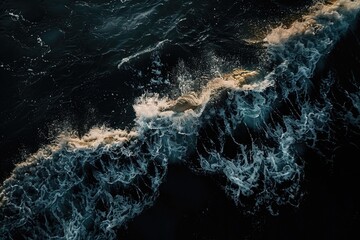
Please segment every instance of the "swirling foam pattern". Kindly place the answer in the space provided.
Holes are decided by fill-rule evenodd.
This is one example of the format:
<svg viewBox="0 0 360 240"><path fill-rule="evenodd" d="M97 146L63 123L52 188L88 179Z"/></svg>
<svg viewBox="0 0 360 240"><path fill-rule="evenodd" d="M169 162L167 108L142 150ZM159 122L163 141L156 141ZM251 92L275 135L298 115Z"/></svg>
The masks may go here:
<svg viewBox="0 0 360 240"><path fill-rule="evenodd" d="M327 55L355 19L360 7L360 2L340 0L328 5L318 4L311 9L311 13L287 28L278 27L265 37L267 51L264 57L264 64L258 68L259 76L242 85L237 85L229 80L221 82L221 78L208 83L197 95L197 107L183 112L173 112L167 108L171 100L154 95L144 95L138 99L134 106L136 114L135 125L131 131L116 130L105 128L94 128L81 139L64 134L51 144L42 148L23 163L17 165L10 178L5 181L0 189L0 238L8 239L115 239L117 230L155 201L159 187L166 175L168 163L182 161L196 171L217 176L225 191L238 205L246 207L250 211L264 206L274 213L275 206L285 204L297 205L301 195L300 184L303 178L301 152L302 146L316 146L318 133L328 131L333 105L327 99L333 83L331 76L318 83L311 82L311 78L321 58ZM353 92L346 94L359 113L359 92ZM360 119L353 114L347 113L344 118L356 126ZM316 99L312 93L316 90L321 92Z"/></svg>

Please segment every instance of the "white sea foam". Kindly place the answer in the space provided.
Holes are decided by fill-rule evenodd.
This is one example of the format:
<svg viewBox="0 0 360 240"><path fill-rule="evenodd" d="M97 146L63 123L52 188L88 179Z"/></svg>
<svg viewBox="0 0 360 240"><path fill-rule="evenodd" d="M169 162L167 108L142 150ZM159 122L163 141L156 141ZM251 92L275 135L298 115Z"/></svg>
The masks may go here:
<svg viewBox="0 0 360 240"><path fill-rule="evenodd" d="M127 57L123 58L120 62L117 67L120 69L122 65L131 61L131 60L136 58L144 54L152 52L160 48L166 43L171 40L166 39L157 43L155 46L151 47L145 49L135 53Z"/></svg>
<svg viewBox="0 0 360 240"><path fill-rule="evenodd" d="M188 162L191 154L192 167L207 174L216 174L224 178L223 189L238 205L248 207L250 201L252 206L248 210L265 206L275 214L274 206L284 204L297 205L301 195L300 184L303 178L302 164L295 148L300 144L314 146L317 141L317 132L327 132L332 104L325 101L309 101L311 78L319 59L328 53L354 19L360 8L360 2L340 0L328 5L319 4L311 9L311 13L288 28L280 27L275 29L265 38L267 49L267 62L261 67L272 66L265 76L250 71L246 77L236 76L237 72L211 79L199 90L186 86L180 86L183 95L178 100L147 93L141 96L134 105L136 116L132 130L111 129L103 127L94 128L81 139L70 134L62 134L52 144L45 146L22 163L17 165L10 178L5 181L0 189L0 215L7 217L0 219L0 237L5 238L12 234L23 235L30 239L116 239L116 231L129 220L142 212L144 208L152 205L158 194L158 189L166 174L168 164L175 161ZM161 42L154 47L150 48L123 59L117 66L161 46ZM327 79L323 79L322 100L327 99L331 86ZM353 92L349 97L358 108L360 97ZM280 108L289 108L291 113L276 117ZM357 118L349 113L348 118L355 123Z"/></svg>
<svg viewBox="0 0 360 240"><path fill-rule="evenodd" d="M278 205L286 203L295 204L301 193L299 189L303 173L301 163L296 155L296 144L305 144L313 147L317 140L317 133L329 131L328 125L332 104L326 101L328 90L322 89L323 104L310 101L311 85L311 78L320 58L326 55L345 32L360 10L360 1L337 1L330 5L319 4L313 7L310 14L306 16L300 21L295 22L288 28L280 27L273 30L265 38L267 50L266 65L273 66L271 71L264 77L268 87L258 92L252 91L242 95L236 94L230 94L232 99L223 110L215 110L210 119L222 116L217 136L220 142L220 147L211 146L205 146L205 152L200 159L201 167L206 171L224 173L229 182L224 186L226 192L239 204L243 204L242 197L255 194L256 206L266 205L272 210L274 199ZM242 121L249 132L261 132L262 140L251 139L251 145L240 144L242 136L238 136L236 129ZM278 111L283 105L292 110L292 114L281 116L282 121L274 124L271 113ZM229 141L236 145L231 157L219 150L225 148ZM287 105L289 101L293 101L292 105Z"/></svg>

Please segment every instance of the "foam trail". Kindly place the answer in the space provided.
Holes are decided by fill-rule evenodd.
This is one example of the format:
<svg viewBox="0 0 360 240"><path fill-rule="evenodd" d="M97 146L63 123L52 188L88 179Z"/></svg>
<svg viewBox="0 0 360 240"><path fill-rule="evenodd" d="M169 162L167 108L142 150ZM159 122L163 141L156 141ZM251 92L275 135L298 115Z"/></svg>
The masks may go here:
<svg viewBox="0 0 360 240"><path fill-rule="evenodd" d="M259 67L261 73L237 70L211 80L199 91L189 92L175 100L147 94L140 97L134 105L136 116L134 128L130 131L94 127L87 135L80 139L67 134L61 135L54 143L44 147L30 157L23 163L17 165L10 178L5 181L0 189L0 238L9 239L116 239L116 231L145 208L152 205L158 194L158 189L165 176L169 162L184 161L197 171L218 176L223 188L236 204L246 206L248 211L264 206L274 213L277 205L286 204L297 205L301 195L300 184L303 178L303 172L298 145L315 146L318 133L327 131L333 105L325 100L331 95L331 78L323 79L320 98L314 98L311 93L311 77L320 59L328 53L355 18L360 8L359 1L337 1L329 5L316 5L302 21L296 22L288 28L275 28L265 39L267 43L266 63ZM353 93L348 96L358 107L359 98L357 93ZM348 115L349 121L356 122L355 116Z"/></svg>
<svg viewBox="0 0 360 240"><path fill-rule="evenodd" d="M138 52L137 52L130 56L123 58L117 66L119 70L120 69L122 65L139 56L153 51L158 49L162 47L165 43L169 41L168 38L157 43L154 47L150 47Z"/></svg>
<svg viewBox="0 0 360 240"><path fill-rule="evenodd" d="M256 209L262 206L267 206L269 210L275 214L276 206L286 203L296 205L301 196L300 185L303 175L302 163L298 156L298 148L300 144L314 147L317 141L317 134L327 132L332 104L326 100L328 93L321 89L322 99L312 99L310 87L314 85L310 80L319 60L328 53L353 21L360 9L360 2L350 1L337 1L330 5L319 4L313 7L312 12L301 20L294 23L288 28L279 27L273 30L265 39L267 48L264 69L270 69L269 73L265 75L264 80L268 87L260 91L235 91L226 93L226 105L222 108L209 106L210 110L206 114L200 130L200 136L207 136L198 143L199 163L194 163L194 168L207 173L225 175L224 189L235 202L240 205L246 205L255 195L255 205L252 200L250 205ZM357 100L353 93L352 99ZM252 211L249 205L247 210Z"/></svg>
<svg viewBox="0 0 360 240"><path fill-rule="evenodd" d="M63 239L116 239L116 229L131 218L141 213L144 207L151 205L157 194L157 190L166 172L167 165L165 157L148 150L143 138L137 138L136 143L129 141L138 135L133 132L128 132L103 128L94 128L82 139L64 135L53 145L47 146L28 158L26 162L17 165L11 177L4 182L1 188L0 203L0 210L1 220L0 235L2 239L48 239L52 238Z"/></svg>
<svg viewBox="0 0 360 240"><path fill-rule="evenodd" d="M312 75L321 57L328 53L348 28L355 18L360 8L360 3L357 1L351 1L341 0L329 5L316 4L312 9L313 13L303 17L302 21L296 21L288 28L279 27L274 29L264 40L267 41L267 46L268 60L276 67L264 78L270 81L277 81L277 84L281 85L282 94L287 97L289 91L296 91L297 95L306 94L310 83L309 79Z"/></svg>

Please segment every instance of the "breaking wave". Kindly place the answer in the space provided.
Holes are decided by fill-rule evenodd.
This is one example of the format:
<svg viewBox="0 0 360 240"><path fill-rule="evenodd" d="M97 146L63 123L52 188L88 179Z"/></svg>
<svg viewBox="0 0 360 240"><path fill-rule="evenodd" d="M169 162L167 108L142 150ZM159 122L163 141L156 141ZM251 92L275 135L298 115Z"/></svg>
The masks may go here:
<svg viewBox="0 0 360 240"><path fill-rule="evenodd" d="M288 27L276 27L264 38L266 52L263 57L263 64L253 71L237 69L232 72L219 75L210 80L198 91L190 91L175 99L152 94L143 94L134 105L136 117L132 130L123 130L95 127L82 138L63 133L53 143L43 147L24 162L17 165L12 174L0 187L0 238L11 239L115 239L117 230L130 219L140 214L144 208L151 206L156 199L159 187L166 175L168 164L181 161L197 172L217 176L226 193L239 205L251 212L263 206L276 215L276 206L284 204L297 205L302 195L300 185L304 175L301 154L302 147L314 147L318 140L318 134L327 132L333 111L333 104L328 100L333 82L331 76L315 84L311 79L322 57L326 56L355 19L360 7L360 2L340 0L329 4L318 4L312 7L311 13ZM359 92L347 93L355 110L359 111ZM348 113L344 118L356 125L359 121L358 115ZM316 90L321 93L315 96Z"/></svg>

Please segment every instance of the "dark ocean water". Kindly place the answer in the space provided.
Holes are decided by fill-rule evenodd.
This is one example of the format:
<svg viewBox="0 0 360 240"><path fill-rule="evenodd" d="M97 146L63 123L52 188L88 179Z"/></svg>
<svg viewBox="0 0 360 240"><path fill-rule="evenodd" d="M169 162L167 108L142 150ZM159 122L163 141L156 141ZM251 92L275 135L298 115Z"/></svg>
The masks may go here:
<svg viewBox="0 0 360 240"><path fill-rule="evenodd" d="M356 1L234 1L137 1L133 0L93 1L5 1L0 2L0 180L0 239L139 239L348 239L357 234L360 223L360 201L357 183L360 148L360 16L360 2ZM184 112L164 111L174 99L185 97L195 101L197 106ZM235 68L257 72L244 85L224 79Z"/></svg>

